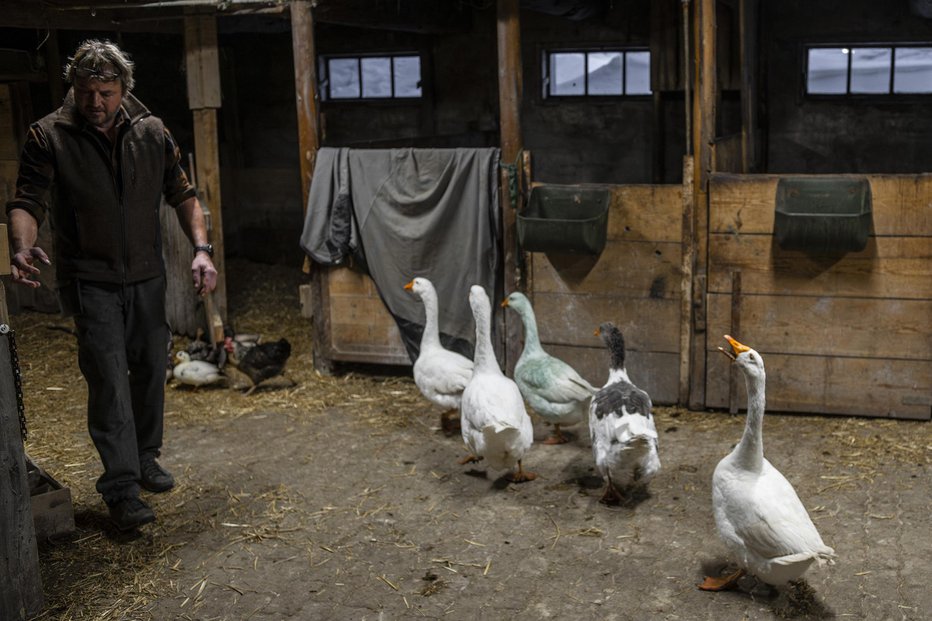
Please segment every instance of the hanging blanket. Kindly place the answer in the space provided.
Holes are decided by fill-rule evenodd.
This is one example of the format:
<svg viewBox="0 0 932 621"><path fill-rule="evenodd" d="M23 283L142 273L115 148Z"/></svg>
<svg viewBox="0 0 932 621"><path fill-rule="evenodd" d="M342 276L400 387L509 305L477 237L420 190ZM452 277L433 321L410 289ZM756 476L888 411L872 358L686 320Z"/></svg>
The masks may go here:
<svg viewBox="0 0 932 621"><path fill-rule="evenodd" d="M470 285L482 284L493 299L501 298L499 243L501 234L498 189L499 149L489 148L361 150L322 148L318 153L300 246L314 261L326 265L342 265L352 255L365 266L385 304L397 322L411 361L416 359L425 315L420 301L402 287L413 278L421 275L432 281L438 293L441 340L448 347L471 357L475 330L467 298Z"/></svg>

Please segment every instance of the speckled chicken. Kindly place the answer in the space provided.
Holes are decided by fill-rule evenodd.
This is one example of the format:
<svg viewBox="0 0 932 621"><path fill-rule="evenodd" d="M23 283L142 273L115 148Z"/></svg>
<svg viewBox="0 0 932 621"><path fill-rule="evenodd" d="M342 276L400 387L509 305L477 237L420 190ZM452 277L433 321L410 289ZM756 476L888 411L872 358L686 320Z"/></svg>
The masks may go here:
<svg viewBox="0 0 932 621"><path fill-rule="evenodd" d="M240 359L237 350L228 340L227 347L230 362L235 368L249 377L252 383L245 395L251 394L261 382L283 374L285 366L291 354L291 344L287 339L281 338L277 341L257 344L245 350Z"/></svg>

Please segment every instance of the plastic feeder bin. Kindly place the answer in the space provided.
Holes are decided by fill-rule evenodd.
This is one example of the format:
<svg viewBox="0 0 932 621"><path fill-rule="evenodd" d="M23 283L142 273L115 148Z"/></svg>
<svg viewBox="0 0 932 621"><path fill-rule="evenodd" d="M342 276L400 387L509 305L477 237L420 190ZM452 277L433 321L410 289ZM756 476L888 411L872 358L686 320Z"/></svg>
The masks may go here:
<svg viewBox="0 0 932 621"><path fill-rule="evenodd" d="M869 181L863 177L835 177L788 177L780 179L777 184L774 231L777 243L782 249L832 253L864 250L872 225L872 197Z"/></svg>
<svg viewBox="0 0 932 621"><path fill-rule="evenodd" d="M605 249L610 193L607 189L576 186L541 185L533 187L525 211L517 216L517 232L519 245L526 251L535 252L569 253L598 255Z"/></svg>

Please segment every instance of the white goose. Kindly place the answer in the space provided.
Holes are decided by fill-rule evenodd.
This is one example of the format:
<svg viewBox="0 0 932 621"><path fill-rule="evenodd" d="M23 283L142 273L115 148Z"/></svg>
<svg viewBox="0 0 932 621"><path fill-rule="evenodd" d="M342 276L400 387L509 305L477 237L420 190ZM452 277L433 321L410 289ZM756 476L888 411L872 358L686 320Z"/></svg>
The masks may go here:
<svg viewBox="0 0 932 621"><path fill-rule="evenodd" d="M607 504L617 503L625 498L621 490L633 486L645 486L661 468L658 452L658 436L652 414L652 403L648 393L635 386L629 379L625 366L625 343L621 331L610 322L604 322L596 331L610 351L611 357L609 376L605 386L594 395L589 408L589 425L594 459L598 470L608 484L600 501Z"/></svg>
<svg viewBox="0 0 932 621"><path fill-rule="evenodd" d="M405 285L405 289L417 295L423 303L425 311L425 322L418 357L413 366L413 372L415 383L424 397L433 403L447 409L441 416L441 425L444 430L449 430L451 423L451 413L460 408L462 393L472 375L473 369L473 362L460 354L446 349L441 344L439 336L437 292L431 282L424 277L417 277Z"/></svg>
<svg viewBox="0 0 932 621"><path fill-rule="evenodd" d="M460 462L465 463L485 458L491 467L498 470L517 467L508 477L513 482L532 481L537 475L523 470L522 459L533 443L533 426L525 408L521 394L515 382L505 376L500 369L491 344L491 307L489 299L483 287L475 285L470 288L469 301L476 324L476 334L475 365L473 374L463 393L461 405L461 429L463 440L473 454Z"/></svg>
<svg viewBox="0 0 932 621"><path fill-rule="evenodd" d="M765 370L760 354L725 334L734 353L719 347L720 351L730 357L744 374L748 395L748 410L744 433L739 443L715 468L712 484L713 512L719 534L739 566L739 570L729 576L705 579L699 589L717 591L734 587L741 576L748 572L769 585L778 585L799 578L813 562L831 564L835 556L833 548L826 546L791 484L763 455L762 424L765 407Z"/></svg>

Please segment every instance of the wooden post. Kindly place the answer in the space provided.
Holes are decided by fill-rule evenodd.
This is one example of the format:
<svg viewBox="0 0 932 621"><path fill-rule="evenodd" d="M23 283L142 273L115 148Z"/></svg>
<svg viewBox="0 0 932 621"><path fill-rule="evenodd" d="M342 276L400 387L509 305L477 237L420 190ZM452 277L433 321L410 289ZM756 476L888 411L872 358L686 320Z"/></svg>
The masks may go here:
<svg viewBox="0 0 932 621"><path fill-rule="evenodd" d="M225 278L225 266L217 120L217 110L221 105L219 54L217 43L216 17L212 15L187 15L185 19L185 41L188 101L194 120L195 162L200 197L209 211L209 220L211 240L215 250L213 260L218 272L218 281L212 299L207 301L208 325L212 335L217 322L216 315L225 323L227 315L227 300ZM219 340L223 338L221 329ZM214 317L209 313L215 310Z"/></svg>
<svg viewBox="0 0 932 621"><path fill-rule="evenodd" d="M740 20L740 60L741 82L742 140L742 173L758 172L759 162L757 126L758 120L757 104L758 88L758 65L757 61L758 45L759 0L740 0L739 12Z"/></svg>
<svg viewBox="0 0 932 621"><path fill-rule="evenodd" d="M708 264L707 250L709 225L708 202L708 182L714 166L713 151L716 112L715 11L716 0L695 0L694 5L694 64L693 135L695 162L693 175L695 258L695 267L693 275L693 338L690 369L690 393L688 405L691 409L702 409L705 404L706 348L706 287Z"/></svg>
<svg viewBox="0 0 932 621"><path fill-rule="evenodd" d="M44 603L26 467L18 415L14 378L11 367L10 336L7 331L9 327L4 319L0 336L0 561L2 565L0 572L0 619L20 621L30 618L40 611ZM5 298L0 294L0 315L6 316Z"/></svg>
<svg viewBox="0 0 932 621"><path fill-rule="evenodd" d="M692 155L685 155L683 165L682 201L683 205L681 236L681 272L680 343L680 359L678 403L685 406L689 401L690 369L693 328L692 310L693 286L692 277L695 263L694 200L692 185L694 162Z"/></svg>
<svg viewBox="0 0 932 621"><path fill-rule="evenodd" d="M501 158L503 164L517 164L518 170L516 174L520 174L521 162L516 161L519 153L523 148L520 119L520 109L523 91L521 52L519 0L498 0L497 11L497 31L499 103ZM502 212L504 291L505 295L522 288L522 275L519 269L516 229L516 210L511 204L507 175L502 174ZM515 314L503 313L505 346L504 361L507 372L511 373L520 354L523 337L523 326Z"/></svg>
<svg viewBox="0 0 932 621"><path fill-rule="evenodd" d="M731 307L731 330L730 335L734 338L741 339L741 300L742 296L741 285L741 271L733 271L732 276ZM739 373L736 365L730 363L729 368L729 412L733 414L737 413L739 409Z"/></svg>
<svg viewBox="0 0 932 621"><path fill-rule="evenodd" d="M303 0L293 0L290 4L296 106L299 149L299 160L303 208L306 213L310 187L320 143L319 114L319 99L317 91L317 63L314 34L314 24L311 1ZM329 311L324 303L327 290L328 269L320 266L312 270L310 260L305 257L305 272L311 271L310 296L310 312L313 318L313 355L315 368L322 373L330 373L331 367L329 356L332 346Z"/></svg>
<svg viewBox="0 0 932 621"><path fill-rule="evenodd" d="M46 44L46 66L52 106L53 110L61 105L64 98L63 71L60 54L58 39L58 30L52 28L48 33Z"/></svg>

